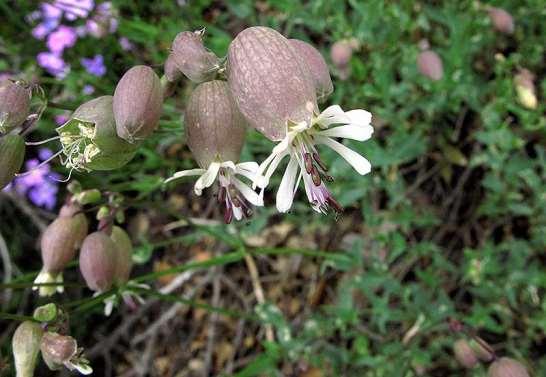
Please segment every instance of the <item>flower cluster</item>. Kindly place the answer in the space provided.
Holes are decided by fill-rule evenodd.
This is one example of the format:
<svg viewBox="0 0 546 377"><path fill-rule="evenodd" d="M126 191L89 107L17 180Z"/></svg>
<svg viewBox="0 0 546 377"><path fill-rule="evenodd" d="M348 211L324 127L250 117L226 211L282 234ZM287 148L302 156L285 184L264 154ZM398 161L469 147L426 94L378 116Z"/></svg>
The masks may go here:
<svg viewBox="0 0 546 377"><path fill-rule="evenodd" d="M116 17L116 13L109 1L96 5L93 0L57 0L52 2L43 2L38 10L29 15L29 21L40 21L32 30L32 34L36 39L45 40L48 51L40 52L37 56L37 63L49 73L58 78L63 78L70 70L70 66L63 58L63 52L74 46L78 38L89 35L99 39L109 33L114 33L117 29L118 22ZM97 55L90 58L82 58L80 62L89 73L96 76L103 76L106 71L102 55ZM78 19L84 19L86 24L78 26L71 25ZM69 24L63 24L66 20Z"/></svg>
<svg viewBox="0 0 546 377"><path fill-rule="evenodd" d="M368 140L372 135L371 114L364 110L343 111L339 105L330 106L320 113L318 106L333 90L328 67L320 52L306 42L286 38L274 30L266 27L252 27L241 31L230 44L227 59L220 60L202 45L203 31L180 33L174 41L171 52L165 64L165 76L174 82L183 75L195 82L201 83L192 94L185 115L187 141L191 151L201 168L175 173L168 181L190 175L201 175L195 185L195 191L199 196L203 189L212 185L218 176L219 181L218 198L220 203L225 203L225 221L230 222L234 212L237 219L241 219L250 205L263 205L263 192L274 172L285 157L290 157L276 196L276 205L279 212L287 212L292 206L298 187L302 182L312 208L319 213L341 212L342 208L329 192L326 183L334 181L326 165L319 155L317 145L325 145L339 154L361 175L371 172L371 165L366 159L335 139ZM250 126L272 141L279 143L261 165L251 162L236 165L244 140L244 125ZM259 194L233 178L234 174L241 174L250 180L254 189L260 188ZM227 82L219 80L226 76Z"/></svg>

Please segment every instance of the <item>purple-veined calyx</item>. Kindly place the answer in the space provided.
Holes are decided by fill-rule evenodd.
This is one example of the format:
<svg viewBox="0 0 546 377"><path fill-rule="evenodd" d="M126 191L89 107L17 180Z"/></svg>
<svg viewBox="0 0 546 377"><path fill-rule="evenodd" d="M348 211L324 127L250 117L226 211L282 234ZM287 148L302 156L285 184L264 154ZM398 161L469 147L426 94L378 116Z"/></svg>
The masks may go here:
<svg viewBox="0 0 546 377"><path fill-rule="evenodd" d="M371 113L361 109L344 112L338 104L327 108L320 114L312 118L311 122L288 122L285 137L273 150L271 155L260 165L257 178L254 182L254 186L264 187L280 163L286 156L291 157L276 195L276 205L279 212L286 212L291 208L297 188L302 180L309 201L316 212L327 213L331 207L336 212L341 212L342 208L333 197L324 183L334 180L328 173L328 168L321 159L316 146L320 144L330 147L348 162L359 174L364 175L371 171L371 165L367 159L334 139L343 138L361 141L369 140L373 133L373 128L371 124ZM331 124L340 126L330 128Z"/></svg>

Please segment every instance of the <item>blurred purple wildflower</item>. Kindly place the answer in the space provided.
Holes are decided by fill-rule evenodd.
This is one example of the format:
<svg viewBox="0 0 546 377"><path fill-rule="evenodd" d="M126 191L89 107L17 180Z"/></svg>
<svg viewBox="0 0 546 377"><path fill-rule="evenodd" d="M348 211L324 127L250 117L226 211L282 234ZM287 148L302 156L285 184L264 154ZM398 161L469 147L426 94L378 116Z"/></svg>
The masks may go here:
<svg viewBox="0 0 546 377"><path fill-rule="evenodd" d="M51 74L58 78L62 78L69 72L69 67L59 54L54 53L50 52L42 52L37 55L37 61L39 65L45 69Z"/></svg>
<svg viewBox="0 0 546 377"><path fill-rule="evenodd" d="M51 52L56 53L62 53L64 49L74 46L77 39L77 35L75 29L69 26L61 25L60 27L49 35L47 41L47 46Z"/></svg>
<svg viewBox="0 0 546 377"><path fill-rule="evenodd" d="M118 24L115 13L112 8L112 4L109 2L105 2L98 5L96 9L96 13L91 19L86 21L86 29L88 33L97 38L102 38L108 33L113 33L117 30Z"/></svg>
<svg viewBox="0 0 546 377"><path fill-rule="evenodd" d="M92 10L94 6L94 0L56 0L53 5L64 12L64 15L68 20L73 21L79 18L86 18Z"/></svg>
<svg viewBox="0 0 546 377"><path fill-rule="evenodd" d="M52 19L46 19L35 27L32 31L32 35L37 39L43 39L57 27L59 23L58 20Z"/></svg>
<svg viewBox="0 0 546 377"><path fill-rule="evenodd" d="M91 85L85 85L82 90L83 94L88 95L93 94L95 90L95 88Z"/></svg>
<svg viewBox="0 0 546 377"><path fill-rule="evenodd" d="M69 120L69 115L67 114L58 114L60 115L55 115L54 119L56 124L59 125L61 125L65 123Z"/></svg>
<svg viewBox="0 0 546 377"><path fill-rule="evenodd" d="M120 45L123 50L127 51L132 49L133 48L133 44L125 37L121 37L119 40Z"/></svg>
<svg viewBox="0 0 546 377"><path fill-rule="evenodd" d="M27 195L30 201L36 205L51 210L55 207L57 199L58 187L57 180L61 178L57 173L51 172L50 165L47 163L39 167L41 161L45 161L53 156L53 152L46 148L41 148L38 152L39 159L34 158L26 161L25 165L27 174L15 178L11 185L5 189L14 189L19 195Z"/></svg>
<svg viewBox="0 0 546 377"><path fill-rule="evenodd" d="M103 76L106 72L106 68L104 64L104 59L102 55L97 55L92 58L82 58L80 61L82 65L87 71L89 73L96 76Z"/></svg>

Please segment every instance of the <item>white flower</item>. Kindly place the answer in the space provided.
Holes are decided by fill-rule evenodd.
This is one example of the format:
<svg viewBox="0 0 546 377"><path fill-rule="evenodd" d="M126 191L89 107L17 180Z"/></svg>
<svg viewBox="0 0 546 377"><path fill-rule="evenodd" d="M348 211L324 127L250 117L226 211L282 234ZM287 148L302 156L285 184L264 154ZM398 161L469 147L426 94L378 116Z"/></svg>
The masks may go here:
<svg viewBox="0 0 546 377"><path fill-rule="evenodd" d="M208 169L193 169L177 172L165 181L165 184L173 180L188 176L199 176L194 187L194 192L200 196L205 188L212 186L218 177L219 184L218 197L218 202L225 206L224 216L226 223L230 223L234 216L237 221L251 216L252 212L251 204L255 206L263 206L263 191L259 194L242 181L235 176L238 175L245 177L251 181L258 181L262 187L263 185L257 174L259 167L256 162L247 162L235 164L231 161L220 162L216 161L209 164Z"/></svg>
<svg viewBox="0 0 546 377"><path fill-rule="evenodd" d="M63 276L62 272L56 273L49 272L42 270L38 275L34 281L34 283L39 284L52 284L50 285L36 285L31 288L34 290L39 290L39 295L43 297L51 296L57 292L62 294L64 291L63 280Z"/></svg>
<svg viewBox="0 0 546 377"><path fill-rule="evenodd" d="M311 122L292 123L288 125L285 138L273 149L272 153L260 166L258 172L259 176L254 181L254 186L265 187L279 164L286 156L291 156L276 196L276 205L279 212L286 212L291 208L297 188L302 178L308 199L315 211L325 214L331 206L337 212L343 210L329 192L324 182L334 180L331 176L327 174L327 168L321 160L315 146L321 144L328 146L342 156L359 174L364 175L371 171L371 166L368 160L333 138L344 138L362 141L368 140L373 135L373 128L370 123L372 116L368 111L358 109L344 112L338 104L327 108L319 115L313 118ZM327 128L332 124L341 124L341 127Z"/></svg>

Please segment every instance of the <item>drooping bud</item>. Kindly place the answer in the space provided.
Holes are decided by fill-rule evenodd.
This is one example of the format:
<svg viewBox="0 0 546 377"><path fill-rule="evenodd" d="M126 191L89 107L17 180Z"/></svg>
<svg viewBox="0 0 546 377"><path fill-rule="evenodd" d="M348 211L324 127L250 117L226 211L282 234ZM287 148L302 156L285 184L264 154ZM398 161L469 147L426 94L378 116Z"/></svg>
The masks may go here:
<svg viewBox="0 0 546 377"><path fill-rule="evenodd" d="M133 248L131 240L128 234L121 228L117 226L112 226L112 233L110 236L116 246L115 278L114 282L119 285L126 283L129 279L133 263L132 258Z"/></svg>
<svg viewBox="0 0 546 377"><path fill-rule="evenodd" d="M99 292L103 292L111 288L115 280L117 253L117 247L113 240L104 232L98 231L88 235L85 239L82 245L79 258L80 266L80 270L86 282L89 289Z"/></svg>
<svg viewBox="0 0 546 377"><path fill-rule="evenodd" d="M87 102L78 107L71 117L69 121L57 129L66 159L66 167L78 170L111 170L119 168L124 165L134 157L138 146L127 142L117 135L113 109L113 96L102 96Z"/></svg>
<svg viewBox="0 0 546 377"><path fill-rule="evenodd" d="M212 79L220 67L220 59L213 53L205 48L202 39L205 30L200 30L194 32L186 31L179 33L175 38L172 44L171 51L171 55L178 70L192 81L199 83Z"/></svg>
<svg viewBox="0 0 546 377"><path fill-rule="evenodd" d="M227 161L238 162L245 136L245 120L239 111L226 82L216 80L203 83L196 87L189 100L185 114L185 126L187 143L195 159L202 168L207 169L210 163L214 161Z"/></svg>
<svg viewBox="0 0 546 377"><path fill-rule="evenodd" d="M332 61L335 67L339 69L343 69L347 67L349 63L353 53L353 49L350 43L346 40L342 40L334 43L331 48L330 53Z"/></svg>
<svg viewBox="0 0 546 377"><path fill-rule="evenodd" d="M536 91L534 82L535 76L533 73L526 69L521 69L518 73L514 78L514 82L519 101L525 107L529 109L536 109L538 102L536 95Z"/></svg>
<svg viewBox="0 0 546 377"><path fill-rule="evenodd" d="M265 27L250 27L239 33L229 46L228 55L228 82L234 98L241 112L251 126L273 141L282 140L286 135L288 123L310 122L314 113L318 113L314 82L307 67L288 40L275 30Z"/></svg>
<svg viewBox="0 0 546 377"><path fill-rule="evenodd" d="M43 330L38 322L25 321L18 326L12 338L12 347L16 372L16 377L33 377L37 359L40 351L40 344L43 334Z"/></svg>
<svg viewBox="0 0 546 377"><path fill-rule="evenodd" d="M333 92L333 86L330 75L328 65L319 51L311 45L303 41L296 39L289 39L289 41L298 53L300 57L302 57L310 72L313 79L318 100L325 100L327 96Z"/></svg>
<svg viewBox="0 0 546 377"><path fill-rule="evenodd" d="M18 173L23 163L25 152L25 143L23 138L19 135L6 135L0 137L0 190L1 190L12 181L16 173Z"/></svg>
<svg viewBox="0 0 546 377"><path fill-rule="evenodd" d="M458 339L454 344L453 348L455 357L460 364L465 368L470 369L474 368L478 364L478 359L476 354L470 346L467 341L463 339Z"/></svg>
<svg viewBox="0 0 546 377"><path fill-rule="evenodd" d="M77 343L75 339L71 337L52 332L47 332L42 336L41 344L42 358L49 368L51 370L59 370L63 368L64 363L69 361L77 352Z"/></svg>
<svg viewBox="0 0 546 377"><path fill-rule="evenodd" d="M146 138L157 128L162 111L163 95L160 79L150 67L139 65L131 68L125 73L116 86L113 99L113 106L116 128L118 136L130 143L134 143L142 140Z"/></svg>
<svg viewBox="0 0 546 377"><path fill-rule="evenodd" d="M425 76L432 80L436 81L442 79L443 75L443 66L442 61L438 54L431 50L427 50L419 53L417 61L419 71Z"/></svg>
<svg viewBox="0 0 546 377"><path fill-rule="evenodd" d="M0 133L6 133L23 123L29 114L30 110L31 90L22 83L9 80L0 81Z"/></svg>
<svg viewBox="0 0 546 377"><path fill-rule="evenodd" d="M49 225L44 232L41 239L41 253L43 264L42 270L36 279L34 283L60 283L56 286L39 286L39 293L42 296L48 296L58 292L64 292L62 284L63 281L62 272L68 263L74 259L77 250L80 246L88 231L88 224L87 219L83 213L77 213L79 206L69 205L62 207L60 216ZM38 289L36 285L33 289Z"/></svg>
<svg viewBox="0 0 546 377"><path fill-rule="evenodd" d="M524 365L517 361L513 359L506 357L502 357L491 364L488 371L488 377L530 377L528 372Z"/></svg>
<svg viewBox="0 0 546 377"><path fill-rule="evenodd" d="M495 29L500 32L506 34L512 34L514 31L514 21L512 16L504 9L495 7L488 8L488 13L491 21Z"/></svg>

